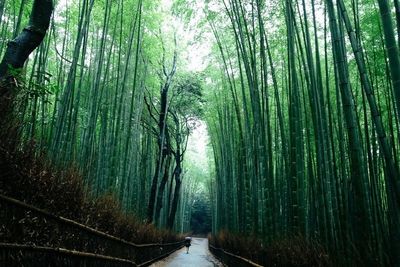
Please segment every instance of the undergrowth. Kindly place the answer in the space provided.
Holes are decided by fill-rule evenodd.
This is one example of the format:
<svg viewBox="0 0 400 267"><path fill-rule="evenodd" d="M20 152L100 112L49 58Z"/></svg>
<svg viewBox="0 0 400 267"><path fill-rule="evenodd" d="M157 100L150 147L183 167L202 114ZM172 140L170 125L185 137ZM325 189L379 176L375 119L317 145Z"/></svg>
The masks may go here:
<svg viewBox="0 0 400 267"><path fill-rule="evenodd" d="M300 236L278 240L265 245L260 240L253 236L245 236L228 232L229 231L222 230L216 235L209 235L209 243L218 248L221 248L228 252L253 261L263 266L302 267L314 267L331 266L329 257L322 245L315 241L309 242Z"/></svg>

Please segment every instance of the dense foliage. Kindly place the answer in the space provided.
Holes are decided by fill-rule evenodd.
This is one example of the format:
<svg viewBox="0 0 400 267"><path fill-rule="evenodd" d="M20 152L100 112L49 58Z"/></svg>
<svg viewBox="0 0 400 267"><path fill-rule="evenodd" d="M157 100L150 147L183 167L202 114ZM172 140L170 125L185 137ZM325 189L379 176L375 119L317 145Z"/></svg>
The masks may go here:
<svg viewBox="0 0 400 267"><path fill-rule="evenodd" d="M207 197L204 192L203 194L199 194L194 197L191 214L190 228L193 234L194 235L205 236L212 231L211 205L208 195Z"/></svg>

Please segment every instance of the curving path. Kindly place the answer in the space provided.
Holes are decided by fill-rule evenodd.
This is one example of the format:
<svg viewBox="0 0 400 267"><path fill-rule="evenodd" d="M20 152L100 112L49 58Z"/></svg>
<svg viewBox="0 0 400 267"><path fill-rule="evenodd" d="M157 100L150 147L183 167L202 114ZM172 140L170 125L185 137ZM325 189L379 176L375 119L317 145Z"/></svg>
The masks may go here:
<svg viewBox="0 0 400 267"><path fill-rule="evenodd" d="M192 244L189 251L189 254L186 254L186 249L185 247L175 252L168 257L162 260L151 265L150 267L217 267L222 267L223 265L217 260L211 254L208 249L208 240L205 238L193 238L191 244Z"/></svg>

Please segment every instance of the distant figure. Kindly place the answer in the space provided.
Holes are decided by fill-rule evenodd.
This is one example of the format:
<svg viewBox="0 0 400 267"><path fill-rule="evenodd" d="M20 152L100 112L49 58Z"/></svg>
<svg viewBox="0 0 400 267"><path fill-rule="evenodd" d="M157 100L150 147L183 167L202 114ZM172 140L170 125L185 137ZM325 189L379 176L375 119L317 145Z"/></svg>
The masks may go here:
<svg viewBox="0 0 400 267"><path fill-rule="evenodd" d="M191 242L192 238L190 237L185 237L185 246L187 250L187 255L189 252L189 247L191 246Z"/></svg>

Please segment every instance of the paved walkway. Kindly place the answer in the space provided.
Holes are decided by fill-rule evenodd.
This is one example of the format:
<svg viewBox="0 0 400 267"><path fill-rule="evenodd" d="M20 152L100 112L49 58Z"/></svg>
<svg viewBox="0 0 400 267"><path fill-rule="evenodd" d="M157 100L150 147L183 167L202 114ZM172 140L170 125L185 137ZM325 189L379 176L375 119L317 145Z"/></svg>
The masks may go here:
<svg viewBox="0 0 400 267"><path fill-rule="evenodd" d="M208 249L208 240L205 238L193 238L190 246L189 254L186 254L186 249L185 247L175 252L165 259L155 263L149 267L222 267L223 265L217 260L211 254Z"/></svg>

